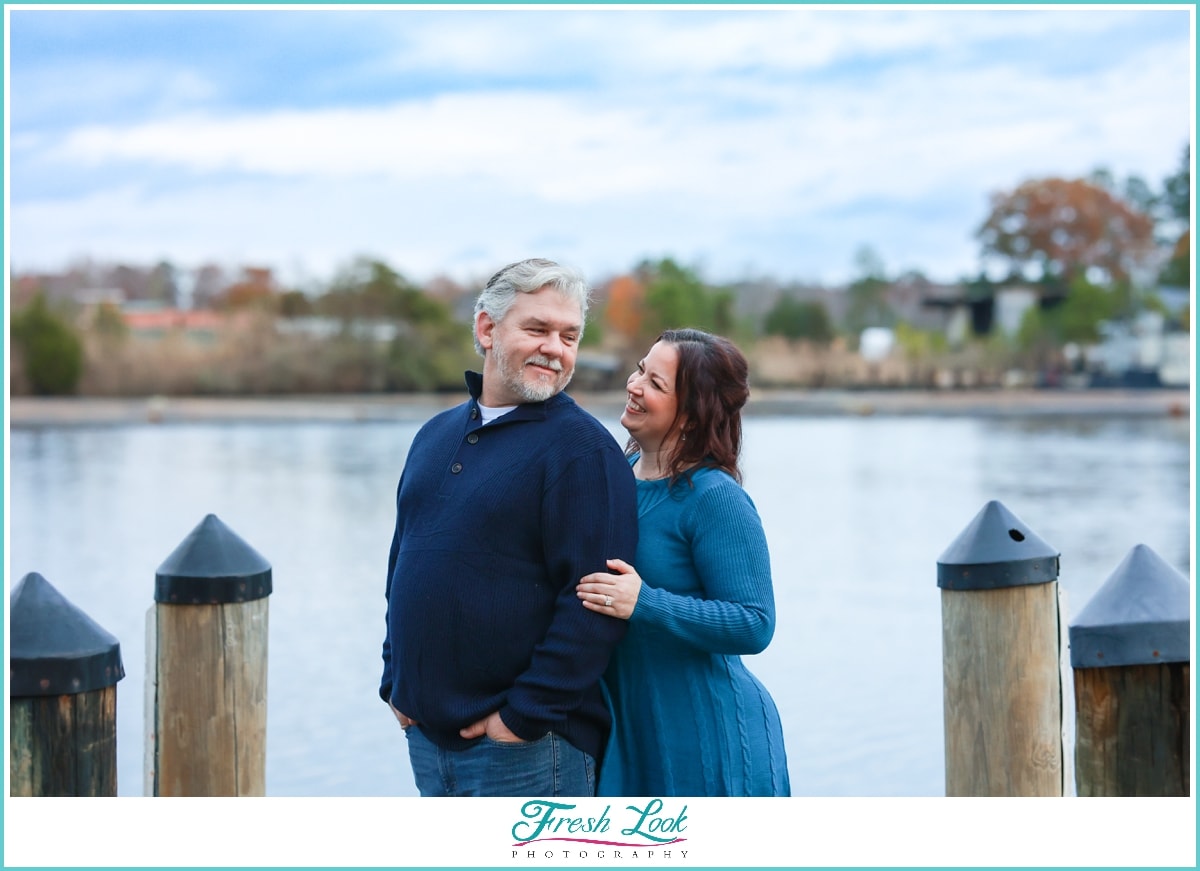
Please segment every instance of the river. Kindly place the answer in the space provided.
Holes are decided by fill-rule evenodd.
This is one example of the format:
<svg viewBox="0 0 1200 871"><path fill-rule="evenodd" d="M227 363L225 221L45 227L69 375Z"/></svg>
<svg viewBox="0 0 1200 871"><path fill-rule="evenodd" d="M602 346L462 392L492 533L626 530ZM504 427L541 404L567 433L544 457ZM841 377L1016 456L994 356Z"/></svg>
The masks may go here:
<svg viewBox="0 0 1200 871"><path fill-rule="evenodd" d="M1191 438L1187 416L968 416L783 414L747 417L744 452L745 484L763 519L771 551L778 618L775 638L749 665L773 694L783 721L795 796L935 796L944 794L940 592L936 585L937 559L989 500L998 500L1061 555L1061 583L1071 620L1135 545L1144 544L1190 577L1191 547ZM9 431L7 570L10 584L35 571L119 640L126 674L118 686L118 793L143 795L145 627L157 567L207 514L212 513L271 562L267 792L273 796L414 796L402 734L377 694L384 615L383 589L396 482L419 420L235 421L16 426ZM611 410L601 416L615 436L623 435Z"/></svg>

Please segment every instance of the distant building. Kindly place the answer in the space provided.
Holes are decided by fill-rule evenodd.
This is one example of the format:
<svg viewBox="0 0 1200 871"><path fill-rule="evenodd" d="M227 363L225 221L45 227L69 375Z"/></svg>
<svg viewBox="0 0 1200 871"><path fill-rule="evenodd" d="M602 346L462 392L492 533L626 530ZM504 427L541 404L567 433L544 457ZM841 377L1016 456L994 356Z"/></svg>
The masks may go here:
<svg viewBox="0 0 1200 871"><path fill-rule="evenodd" d="M624 384L626 374L622 370L622 361L618 355L591 349L579 349L577 356L573 384L579 388L591 390L606 390L615 389Z"/></svg>
<svg viewBox="0 0 1200 871"><path fill-rule="evenodd" d="M997 330L1006 337L1015 337L1027 312L1040 304L1041 296L1034 288L1023 286L1010 286L998 288L993 299L993 330Z"/></svg>
<svg viewBox="0 0 1200 871"><path fill-rule="evenodd" d="M867 362L874 363L882 361L890 354L895 345L895 332L889 328L877 327L869 327L862 331L859 341L859 353Z"/></svg>
<svg viewBox="0 0 1200 871"><path fill-rule="evenodd" d="M939 286L931 285L921 304L925 307L943 312L943 328L951 346L959 346L972 335L989 335L996 332L1008 337L1016 336L1028 311L1036 307L1043 308L1055 305L1063 301L1061 296L1048 295L1040 288L1024 285L1012 285L997 287L989 294L973 294L967 285L953 285Z"/></svg>
<svg viewBox="0 0 1200 871"><path fill-rule="evenodd" d="M955 306L945 309L939 309L928 304L930 299L962 299L963 287L959 284L947 285L932 282L918 273L909 273L890 283L885 291L885 301L897 321L905 323L917 329L928 331L946 331L954 317Z"/></svg>
<svg viewBox="0 0 1200 871"><path fill-rule="evenodd" d="M119 307L125 304L127 298L124 290L118 287L88 287L75 292L75 301L82 307L86 309L93 309L103 304Z"/></svg>
<svg viewBox="0 0 1200 871"><path fill-rule="evenodd" d="M1167 330L1165 316L1159 312L1145 310L1131 322L1107 322L1101 325L1102 342L1086 349L1084 357L1091 383L1098 386L1154 387L1159 386L1189 386L1191 377L1191 338L1188 332Z"/></svg>
<svg viewBox="0 0 1200 871"><path fill-rule="evenodd" d="M331 339L341 335L347 335L355 339L383 343L389 343L401 335L409 325L391 321L358 319L347 322L342 319L319 316L309 317L281 318L276 321L275 328L278 333L293 336L303 336L320 339Z"/></svg>
<svg viewBox="0 0 1200 871"><path fill-rule="evenodd" d="M151 340L159 340L174 332L180 332L192 339L204 342L215 340L225 323L225 318L217 312L209 310L183 310L154 303L126 303L121 310L122 318L134 337Z"/></svg>

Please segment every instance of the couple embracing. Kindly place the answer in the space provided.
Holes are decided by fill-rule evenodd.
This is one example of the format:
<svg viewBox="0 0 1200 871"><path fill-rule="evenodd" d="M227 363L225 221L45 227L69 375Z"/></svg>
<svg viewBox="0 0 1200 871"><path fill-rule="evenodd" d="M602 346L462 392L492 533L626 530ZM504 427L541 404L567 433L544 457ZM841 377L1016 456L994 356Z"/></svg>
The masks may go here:
<svg viewBox="0 0 1200 871"><path fill-rule="evenodd" d="M535 258L508 265L489 280L475 304L474 337L484 371L467 373L468 400L428 420L412 443L396 492L397 519L388 562L386 630L380 693L403 728L417 786L422 796L765 796L790 794L782 728L774 702L740 657L764 650L774 633L775 615L767 542L756 509L740 484L741 410L749 395L747 360L729 340L693 329L670 330L657 339L629 377L621 423L630 434L624 453L607 429L563 392L572 376L589 304L589 286L578 272L550 261Z"/></svg>

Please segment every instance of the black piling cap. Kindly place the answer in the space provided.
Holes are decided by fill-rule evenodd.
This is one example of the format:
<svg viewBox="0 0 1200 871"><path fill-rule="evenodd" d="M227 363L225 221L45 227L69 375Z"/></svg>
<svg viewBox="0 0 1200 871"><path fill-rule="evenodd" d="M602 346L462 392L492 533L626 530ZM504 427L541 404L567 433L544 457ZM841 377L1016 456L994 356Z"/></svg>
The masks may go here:
<svg viewBox="0 0 1200 871"><path fill-rule="evenodd" d="M10 697L54 696L79 694L115 685L125 675L118 640L65 598L38 573L29 573L19 581L10 593Z"/></svg>
<svg viewBox="0 0 1200 871"><path fill-rule="evenodd" d="M938 587L951 590L980 590L1046 583L1057 580L1059 571L1059 552L1045 543L1003 505L997 500L988 502L967 527L943 553L938 562Z"/></svg>
<svg viewBox="0 0 1200 871"><path fill-rule="evenodd" d="M155 602L170 604L216 604L243 602L267 597L272 592L272 569L266 559L232 531L213 514L208 514L157 569L155 587Z"/></svg>
<svg viewBox="0 0 1200 871"><path fill-rule="evenodd" d="M1134 547L1069 626L1072 668L1088 668L1151 664L1190 661L1190 585L1188 578L1142 543Z"/></svg>

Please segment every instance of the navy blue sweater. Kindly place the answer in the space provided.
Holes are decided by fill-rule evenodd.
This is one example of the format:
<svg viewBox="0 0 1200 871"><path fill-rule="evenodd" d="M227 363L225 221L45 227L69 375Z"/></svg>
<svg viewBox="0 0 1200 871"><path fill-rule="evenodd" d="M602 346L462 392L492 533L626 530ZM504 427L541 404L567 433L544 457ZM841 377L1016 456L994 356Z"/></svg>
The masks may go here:
<svg viewBox="0 0 1200 871"><path fill-rule="evenodd" d="M552 731L599 759L611 723L598 683L613 649L626 630L626 621L586 610L574 593L579 579L592 571L607 571L607 558L633 559L637 542L636 488L630 467L613 435L563 392L545 402L524 404L484 427L477 406L483 379L477 373L466 373L472 399L433 418L415 435L397 490L397 522L389 557L381 697L419 722L430 739L447 749L468 746L458 730L498 710L506 726L524 740L535 740Z"/></svg>

